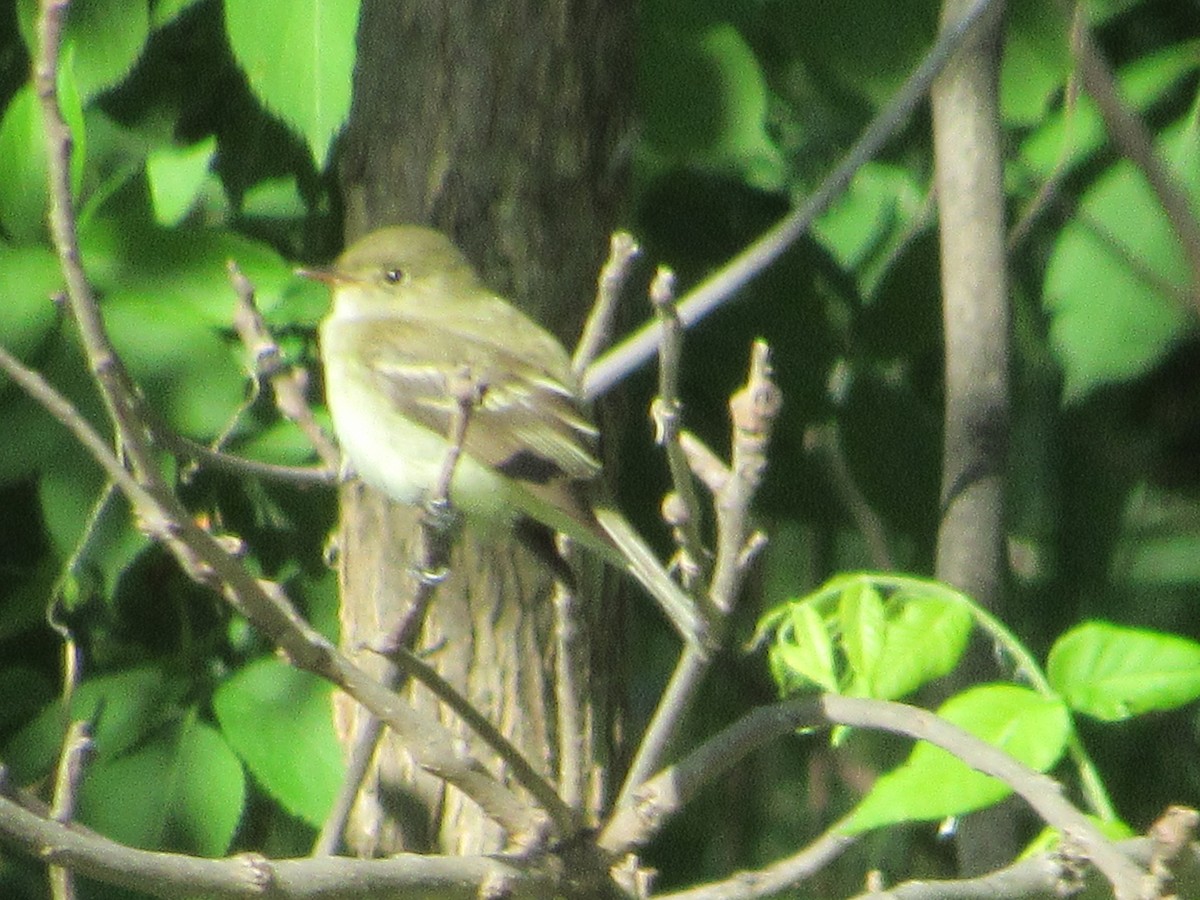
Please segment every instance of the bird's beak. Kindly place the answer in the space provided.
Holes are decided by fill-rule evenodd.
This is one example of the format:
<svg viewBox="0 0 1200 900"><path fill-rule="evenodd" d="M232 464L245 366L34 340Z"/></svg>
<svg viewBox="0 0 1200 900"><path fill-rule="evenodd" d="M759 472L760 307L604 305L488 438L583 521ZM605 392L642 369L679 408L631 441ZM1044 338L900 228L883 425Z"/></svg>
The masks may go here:
<svg viewBox="0 0 1200 900"><path fill-rule="evenodd" d="M335 287L343 283L347 280L345 276L332 269L310 268L302 268L304 267L293 270L296 275L312 280L319 281L331 287Z"/></svg>

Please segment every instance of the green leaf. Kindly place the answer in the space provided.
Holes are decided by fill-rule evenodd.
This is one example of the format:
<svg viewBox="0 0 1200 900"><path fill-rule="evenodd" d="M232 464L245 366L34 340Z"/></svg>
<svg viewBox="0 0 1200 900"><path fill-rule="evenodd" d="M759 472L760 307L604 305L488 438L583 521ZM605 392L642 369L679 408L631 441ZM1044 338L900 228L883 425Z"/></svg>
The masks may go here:
<svg viewBox="0 0 1200 900"><path fill-rule="evenodd" d="M79 798L79 819L92 828L126 845L150 848L166 848L206 856L222 856L228 849L242 813L245 797L244 775L240 763L216 730L196 720L194 712L125 753L114 756L102 753L89 765Z"/></svg>
<svg viewBox="0 0 1200 900"><path fill-rule="evenodd" d="M46 158L41 114L32 85L26 84L10 100L0 123L0 226L17 241L28 242L37 239L43 232L47 193Z"/></svg>
<svg viewBox="0 0 1200 900"><path fill-rule="evenodd" d="M1124 159L1112 166L1085 195L1073 220L1064 229L1047 267L1044 289L1045 304L1051 317L1051 342L1065 370L1064 401L1076 401L1101 385L1135 377L1151 369L1191 328L1192 318L1184 301L1190 276L1179 243L1154 194L1134 166ZM1169 128L1159 146L1183 188L1194 199L1200 195L1200 143L1194 121Z"/></svg>
<svg viewBox="0 0 1200 900"><path fill-rule="evenodd" d="M13 438L0 442L0 484L7 484L24 479L60 461L70 448L77 446L64 426L55 419L38 403L22 391L10 387L0 397L0 416ZM68 360L63 357L68 351L58 334L50 336L51 349L47 352L48 364L42 367L43 374L69 396L80 400L79 389L91 390L91 381L85 381L86 375L74 349L70 350L74 357ZM87 395L83 395L83 415L88 419Z"/></svg>
<svg viewBox="0 0 1200 900"><path fill-rule="evenodd" d="M203 0L153 0L151 11L151 26L155 31L169 25L189 9Z"/></svg>
<svg viewBox="0 0 1200 900"><path fill-rule="evenodd" d="M154 408L166 415L169 421L183 433L201 440L209 439L222 432L234 418L242 405L247 385L247 377L238 361L236 349L195 310L168 297L158 300L139 295L118 295L107 298L105 305L105 318L114 342L127 366Z"/></svg>
<svg viewBox="0 0 1200 900"><path fill-rule="evenodd" d="M1017 857L1017 861L1025 860L1037 855L1055 852L1063 844L1063 835L1059 830L1047 825L1034 839L1029 842ZM1093 815L1086 815L1087 820L1109 840L1116 842L1136 838L1138 833L1125 822L1113 819L1103 819Z"/></svg>
<svg viewBox="0 0 1200 900"><path fill-rule="evenodd" d="M184 682L159 667L143 666L85 680L76 690L71 707L71 719L93 721L93 737L97 753L109 757L116 757L128 752L162 726L177 717L180 711L178 704L188 687ZM4 747L3 758L18 783L29 783L48 774L55 764L66 725L61 702L57 700L48 706Z"/></svg>
<svg viewBox="0 0 1200 900"><path fill-rule="evenodd" d="M10 100L0 123L0 223L11 238L22 243L31 243L44 235L48 193L48 172L42 112L32 84L25 84ZM61 56L56 82L60 112L72 136L70 175L73 197L78 198L82 182L86 151L86 133L81 99L75 76L75 51L67 47Z"/></svg>
<svg viewBox="0 0 1200 900"><path fill-rule="evenodd" d="M132 71L150 35L150 8L147 0L78 0L71 3L62 37L62 55L72 51L76 57L76 72L79 82L79 94L84 103L123 80ZM23 36L31 54L36 42L32 34L32 23L36 14L37 0L20 0L20 22Z"/></svg>
<svg viewBox="0 0 1200 900"><path fill-rule="evenodd" d="M824 620L809 602L792 603L787 616L783 621L769 650L769 661L780 689L785 694L804 689L810 683L830 691L837 691L837 684L832 643Z"/></svg>
<svg viewBox="0 0 1200 900"><path fill-rule="evenodd" d="M853 583L840 595L838 613L843 645L848 663L853 674L857 694L873 696L875 677L885 639L885 612L882 597L876 588L865 580Z"/></svg>
<svg viewBox="0 0 1200 900"><path fill-rule="evenodd" d="M340 782L343 768L341 752L333 731L329 685L276 659L266 657L243 668L219 687L212 701L222 731L255 777L289 812L318 827L328 811Z"/></svg>
<svg viewBox="0 0 1200 900"><path fill-rule="evenodd" d="M149 13L148 0L76 0L70 4L63 35L61 54L74 53L79 94L85 104L96 95L124 80L140 57L149 35ZM34 24L37 13L37 0L20 0L18 21L22 35L32 55L36 45Z"/></svg>
<svg viewBox="0 0 1200 900"><path fill-rule="evenodd" d="M126 500L120 491L105 491L105 482L89 457L76 444L63 448L44 464L38 483L38 495L45 527L62 559L73 557L81 539L86 539L86 550L81 560L95 577L96 589L107 598L113 596L117 581L135 558L151 544L149 536L135 526Z"/></svg>
<svg viewBox="0 0 1200 900"><path fill-rule="evenodd" d="M1062 89L1070 70L1069 46L1061 15L1038 0L1019 0L1009 4L1006 10L1005 44L1001 67L1001 104L1005 122L1012 125L1031 126L1041 121L1053 99Z"/></svg>
<svg viewBox="0 0 1200 900"><path fill-rule="evenodd" d="M1045 123L1034 131L1021 145L1020 161L1040 179L1050 178L1061 168L1069 169L1089 159L1109 143L1108 131L1093 101L1085 92L1066 110L1047 117ZM1200 41L1189 41L1138 57L1120 69L1117 78L1122 99L1138 112L1146 112L1195 72Z"/></svg>
<svg viewBox="0 0 1200 900"><path fill-rule="evenodd" d="M786 169L779 151L766 132L769 93L766 78L752 49L733 26L722 22L696 34L688 28L653 29L646 39L653 42L653 50L642 55L645 68L640 77L641 106L646 122L648 149L660 156L664 167L679 163L711 169L738 171L750 184L765 190L777 189L783 184Z"/></svg>
<svg viewBox="0 0 1200 900"><path fill-rule="evenodd" d="M233 323L235 296L226 271L227 260L235 259L254 285L260 309L271 310L286 285L296 280L289 268L271 248L247 238L219 230L160 229L134 219L95 220L81 237L84 266L93 284L104 296L103 311L116 346L156 407L165 412L178 429L200 440L222 432L243 403L248 383L241 346L227 334Z"/></svg>
<svg viewBox="0 0 1200 900"><path fill-rule="evenodd" d="M355 37L361 0L225 0L225 24L231 47L253 91L267 109L279 115L287 125L305 137L319 169L326 167L332 141L349 116L355 54Z"/></svg>
<svg viewBox="0 0 1200 900"><path fill-rule="evenodd" d="M889 600L889 616L883 640L883 647L876 662L872 696L882 699L894 699L907 695L921 686L952 671L965 650L972 626L972 616L964 605L937 596L900 592Z"/></svg>
<svg viewBox="0 0 1200 900"><path fill-rule="evenodd" d="M861 168L848 187L814 225L814 233L846 269L856 271L868 267L870 272L863 272L868 290L881 272L877 271L920 212L923 201L923 190L907 169L885 163L871 162Z"/></svg>
<svg viewBox="0 0 1200 900"><path fill-rule="evenodd" d="M294 220L302 218L306 213L306 207L300 194L294 177L263 180L247 191L242 200L242 214L250 217L276 219Z"/></svg>
<svg viewBox="0 0 1200 900"><path fill-rule="evenodd" d="M233 259L255 287L256 304L268 315L285 289L291 289L297 281L290 266L268 245L224 229L158 228L133 216L94 219L80 237L84 267L94 287L107 297L124 296L161 301L163 309L184 306L215 327L225 330L231 328L236 299L226 269L228 261Z"/></svg>
<svg viewBox="0 0 1200 900"><path fill-rule="evenodd" d="M946 751L925 742L919 742L903 765L880 778L855 809L845 830L855 833L906 821L931 821L970 812L995 803L1011 792L1003 782L969 768ZM1060 759L1070 731L1070 716L1061 701L1012 684L997 684L974 687L950 699L937 713L970 733L1002 749L1017 760L1038 771L1046 771Z"/></svg>
<svg viewBox="0 0 1200 900"><path fill-rule="evenodd" d="M0 243L0 283L5 285L4 298L0 306L0 342L7 351L27 362L33 352L45 339L57 321L58 314L51 298L62 289L63 281L56 256L50 249L39 246L11 247ZM0 385L7 380L0 374Z"/></svg>
<svg viewBox="0 0 1200 900"><path fill-rule="evenodd" d="M820 4L798 2L758 4L768 9L771 17L768 46L783 46L804 70L820 72L820 78L834 81L832 94L851 98L841 102L846 106L860 104L875 108L885 104L926 52L937 33L937 6L920 0L856 0L852 3Z"/></svg>
<svg viewBox="0 0 1200 900"><path fill-rule="evenodd" d="M207 177L210 164L216 149L216 137L212 136L185 148L165 147L152 150L145 161L155 219L159 224L170 227L182 222L196 202Z"/></svg>
<svg viewBox="0 0 1200 900"><path fill-rule="evenodd" d="M217 857L227 853L241 818L246 798L245 773L240 761L221 734L216 729L192 716L179 740L170 814L172 836L179 841L181 848L204 856Z"/></svg>
<svg viewBox="0 0 1200 900"><path fill-rule="evenodd" d="M1054 689L1060 692L1071 708L1105 721L1121 721L1146 712L1173 709L1200 697L1200 644L1175 635L1124 627L1102 622L1087 622L1073 629L1059 639L1051 650L1047 665L1047 676Z"/></svg>

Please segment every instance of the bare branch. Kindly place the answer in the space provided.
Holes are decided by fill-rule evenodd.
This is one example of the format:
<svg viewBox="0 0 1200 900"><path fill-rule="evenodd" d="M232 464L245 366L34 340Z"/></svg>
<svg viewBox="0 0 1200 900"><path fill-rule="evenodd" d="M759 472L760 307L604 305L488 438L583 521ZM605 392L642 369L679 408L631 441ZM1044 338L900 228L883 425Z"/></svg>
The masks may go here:
<svg viewBox="0 0 1200 900"><path fill-rule="evenodd" d="M539 842L545 819L487 773L482 764L464 751L457 739L430 717L412 709L342 654L298 615L278 585L254 578L217 538L188 517L170 492L152 493L124 469L103 440L76 411L73 406L38 375L0 348L0 367L70 430L126 494L143 528L171 552L191 578L220 592L296 665L336 684L395 729L421 767L459 787L505 829L524 840Z"/></svg>
<svg viewBox="0 0 1200 900"><path fill-rule="evenodd" d="M588 780L591 775L587 745L588 719L585 686L590 675L590 629L583 624L584 605L575 588L558 582L554 589L554 690L557 731L558 791L564 802L576 810L588 810ZM564 547L568 543L560 537L559 546Z"/></svg>
<svg viewBox="0 0 1200 900"><path fill-rule="evenodd" d="M286 466L259 461L214 450L177 433L163 425L155 423L154 430L155 438L165 447L179 456L191 459L206 466L241 475L297 485L334 486L338 480L338 471L337 467L311 466Z"/></svg>
<svg viewBox="0 0 1200 900"><path fill-rule="evenodd" d="M271 386L276 406L283 416L297 425L305 434L327 468L337 471L340 464L340 453L334 442L317 423L306 398L306 373L285 363L283 354L256 305L254 287L234 261L227 262L227 269L238 300L234 318L234 325L252 360L253 374L257 383L267 382Z"/></svg>
<svg viewBox="0 0 1200 900"><path fill-rule="evenodd" d="M141 405L140 395L126 372L109 339L92 292L81 265L69 172L73 140L58 103L57 75L62 29L69 4L68 0L41 0L37 26L37 47L33 64L34 82L41 109L46 147L50 206L49 218L52 237L66 283L68 301L79 330L90 367L120 442L138 478L156 492L166 490L153 458L138 409Z"/></svg>
<svg viewBox="0 0 1200 900"><path fill-rule="evenodd" d="M596 300L586 322L572 359L572 369L580 378L587 368L610 341L615 315L623 288L633 264L641 252L633 236L623 231L617 231L611 236L609 256L599 275Z"/></svg>
<svg viewBox="0 0 1200 900"><path fill-rule="evenodd" d="M447 900L478 900L483 886L504 878L514 898L545 898L561 877L548 859L539 863L503 856L454 857L399 854L386 859L362 860L340 857L297 860L270 860L251 853L219 860L130 848L86 830L53 822L24 808L0 793L0 838L25 850L30 855L106 883L163 898L198 896L244 900L268 897L295 900L385 900L402 894Z"/></svg>
<svg viewBox="0 0 1200 900"><path fill-rule="evenodd" d="M424 622L427 609L446 574L450 555L454 522L449 490L461 455L470 416L486 388L464 368L447 387L456 403L447 436L447 448L421 523L413 567L410 600L390 632L371 648L390 662L380 681L389 691L398 692L411 672L434 679L431 689L513 768L514 775L533 795L549 803L546 807L564 835L576 832L579 823L548 784L533 769L529 762L457 693L408 652ZM341 786L312 851L315 857L337 852L355 801L382 733L382 723L378 717L369 713L358 721Z"/></svg>
<svg viewBox="0 0 1200 900"><path fill-rule="evenodd" d="M804 698L756 708L638 788L631 804L619 808L601 832L597 842L603 850L618 856L646 843L698 790L735 765L750 752L769 741L800 728L838 724L882 730L926 741L947 751L972 768L1003 781L1045 821L1078 845L1084 855L1111 883L1119 900L1133 900L1142 896L1143 871L1097 830L1088 817L1063 798L1061 786L1050 778L1023 765L998 748L970 734L929 711L901 703L826 694L819 698Z"/></svg>
<svg viewBox="0 0 1200 900"><path fill-rule="evenodd" d="M674 495L664 507L680 548L683 582L689 589L706 580L707 556L700 537L700 508L686 456L679 442L682 407L678 389L682 350L682 330L674 303L674 275L668 268L660 266L651 284L650 298L662 330L662 338L659 349L659 382L658 395L651 406L651 415L656 427L656 441L664 447L672 480Z"/></svg>
<svg viewBox="0 0 1200 900"><path fill-rule="evenodd" d="M56 778L50 817L56 823L67 824L74 818L78 790L83 774L86 760L93 748L89 723L77 720L68 728L61 752ZM73 871L62 866L52 865L48 871L52 896L57 900L73 900L76 894Z"/></svg>
<svg viewBox="0 0 1200 900"><path fill-rule="evenodd" d="M732 612L744 578L747 559L746 548L751 537L750 520L751 502L760 485L767 466L767 450L774 424L782 407L782 395L772 378L769 349L763 340L752 344L750 368L746 384L731 398L730 407L733 430L730 477L716 496L717 544L713 578L709 593L713 603L727 615Z"/></svg>
<svg viewBox="0 0 1200 900"><path fill-rule="evenodd" d="M456 689L432 668L408 650L398 649L390 658L432 692L479 736L509 768L515 780L533 795L554 820L560 834L566 839L575 835L584 827L579 814L564 803L555 790L534 768L515 745L510 741Z"/></svg>
<svg viewBox="0 0 1200 900"><path fill-rule="evenodd" d="M750 369L745 386L732 396L730 405L733 428L731 465L728 471L707 451L697 454L701 442L682 433L680 449L705 461L704 470L725 470L714 493L717 522L717 555L709 591L700 593L709 621L726 625L753 554L763 544L759 536L749 534L749 507L766 467L766 451L772 427L783 400L771 377L768 347L761 341L752 346ZM689 644L684 650L636 752L618 798L615 819L632 801L640 785L660 764L712 661L709 652Z"/></svg>
<svg viewBox="0 0 1200 900"><path fill-rule="evenodd" d="M697 887L659 895L656 900L755 900L776 895L796 888L860 840L857 836L841 833L842 820L834 824L810 844L788 857L756 871L739 872L728 878Z"/></svg>

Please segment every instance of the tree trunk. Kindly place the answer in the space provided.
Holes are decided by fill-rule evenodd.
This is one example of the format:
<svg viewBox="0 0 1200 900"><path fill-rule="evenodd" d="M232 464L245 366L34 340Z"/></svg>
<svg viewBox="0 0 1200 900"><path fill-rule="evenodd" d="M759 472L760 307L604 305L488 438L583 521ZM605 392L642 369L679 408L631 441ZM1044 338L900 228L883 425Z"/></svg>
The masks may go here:
<svg viewBox="0 0 1200 900"><path fill-rule="evenodd" d="M595 281L626 184L621 148L627 132L632 86L632 4L626 0L571 0L550 4L521 0L499 3L363 0L353 105L341 169L348 239L385 224L423 222L447 231L480 269L486 281L572 344L595 293ZM564 655L558 650L552 584L544 567L515 543L479 542L467 531L456 541L449 579L440 585L416 647L570 798L594 807L599 801L611 713L612 621L605 597L585 597L577 651ZM470 854L497 850L503 838L466 798L410 767L402 749L386 734L346 835L351 846L365 856L404 849ZM340 550L343 644L370 665L382 665L361 647L379 635L404 607L416 514L354 483L343 487ZM583 681L580 716L562 710L554 682L562 662L569 662ZM352 734L360 710L341 697L337 708L340 734ZM414 704L438 706L429 693L418 686L406 689ZM441 718L454 726L484 759L490 758L469 733L443 711Z"/></svg>

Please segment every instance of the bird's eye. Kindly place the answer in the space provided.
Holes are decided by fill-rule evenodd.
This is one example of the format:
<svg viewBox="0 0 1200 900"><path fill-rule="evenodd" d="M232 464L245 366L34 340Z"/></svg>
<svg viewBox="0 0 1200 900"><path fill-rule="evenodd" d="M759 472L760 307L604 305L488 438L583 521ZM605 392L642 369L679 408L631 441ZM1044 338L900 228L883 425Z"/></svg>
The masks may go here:
<svg viewBox="0 0 1200 900"><path fill-rule="evenodd" d="M392 268L384 271L383 276L385 282L389 284L397 284L404 280L404 271L397 268Z"/></svg>

